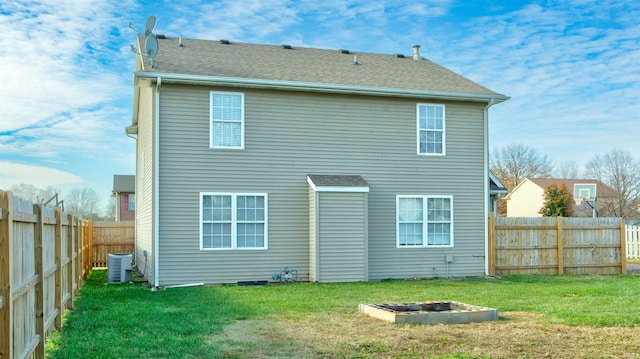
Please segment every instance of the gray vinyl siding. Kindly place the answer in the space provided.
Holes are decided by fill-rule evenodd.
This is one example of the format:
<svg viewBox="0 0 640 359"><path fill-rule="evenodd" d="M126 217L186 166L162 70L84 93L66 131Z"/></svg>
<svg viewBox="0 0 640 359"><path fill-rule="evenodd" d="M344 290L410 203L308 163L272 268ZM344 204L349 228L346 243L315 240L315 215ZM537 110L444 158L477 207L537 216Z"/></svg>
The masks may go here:
<svg viewBox="0 0 640 359"><path fill-rule="evenodd" d="M317 235L317 229L318 225L317 220L317 198L318 194L309 186L309 281L318 281L317 266L317 244L318 240Z"/></svg>
<svg viewBox="0 0 640 359"><path fill-rule="evenodd" d="M159 223L160 229L160 284L200 282L215 283L270 279L271 275L285 267L297 269L301 280L310 279L310 220L307 174L360 175L371 185L368 197L368 279L428 277L445 275L445 254L455 255L448 272L453 276L484 275L484 211L483 104L435 101L446 105L447 156L417 156L416 151L416 103L431 103L423 99L391 98L234 89L199 86L165 85L161 88L160 111ZM199 192L248 192L269 193L269 244L267 250L203 251L199 250ZM395 199L398 194L437 195L453 195L455 221L454 248L396 248L395 221ZM209 90L237 91L245 93L245 150L215 150L209 148Z"/></svg>
<svg viewBox="0 0 640 359"><path fill-rule="evenodd" d="M136 264L139 270L148 281L152 282L154 273L153 222L152 220L153 216L152 198L153 188L153 129L154 89L151 87L141 87L140 92L138 123L138 135L136 144L137 148L136 175L136 192L137 196L136 201ZM147 250L147 258L142 254Z"/></svg>
<svg viewBox="0 0 640 359"><path fill-rule="evenodd" d="M350 282L367 280L367 239L366 235L367 209L367 193L321 192L318 196L319 202L317 215L319 224L318 229L318 282Z"/></svg>

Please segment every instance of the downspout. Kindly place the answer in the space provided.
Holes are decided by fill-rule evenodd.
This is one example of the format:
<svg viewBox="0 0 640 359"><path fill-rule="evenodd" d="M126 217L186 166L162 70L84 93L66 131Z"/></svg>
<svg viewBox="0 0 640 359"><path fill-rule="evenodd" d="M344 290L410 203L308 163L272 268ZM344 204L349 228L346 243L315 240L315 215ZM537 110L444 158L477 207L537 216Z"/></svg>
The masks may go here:
<svg viewBox="0 0 640 359"><path fill-rule="evenodd" d="M135 211L134 226L134 250L133 257L134 261L133 265L137 267L137 257L138 253L137 248L138 248L137 243L138 237L137 228L139 211L137 210ZM130 134L125 131L127 137L134 139L136 142L135 158L136 156L135 164L136 168L135 175L136 173L134 187L135 193L138 193L137 183L138 173L137 169L138 167L138 157L137 159L138 151L138 145L137 136L135 137L131 134ZM119 202L116 206L116 221L119 221L120 215L120 209ZM120 194L116 193L116 201L120 202L119 201L119 195ZM136 197L136 209L137 207L138 200Z"/></svg>
<svg viewBox="0 0 640 359"><path fill-rule="evenodd" d="M159 206L159 113L160 107L159 105L160 97L161 77L158 76L156 84L155 101L154 132L153 137L155 140L153 146L154 146L153 150L154 154L153 159L154 165L153 163L154 171L153 176L154 180L153 193L153 211L154 215L153 218L154 254L154 287L159 287Z"/></svg>
<svg viewBox="0 0 640 359"><path fill-rule="evenodd" d="M483 112L484 130L484 227L485 249L485 275L489 275L489 252L488 243L489 239L488 234L489 202L490 200L489 191L490 187L489 174L489 157L488 138L489 134L488 111L491 106L495 104L495 99L492 97L484 108Z"/></svg>

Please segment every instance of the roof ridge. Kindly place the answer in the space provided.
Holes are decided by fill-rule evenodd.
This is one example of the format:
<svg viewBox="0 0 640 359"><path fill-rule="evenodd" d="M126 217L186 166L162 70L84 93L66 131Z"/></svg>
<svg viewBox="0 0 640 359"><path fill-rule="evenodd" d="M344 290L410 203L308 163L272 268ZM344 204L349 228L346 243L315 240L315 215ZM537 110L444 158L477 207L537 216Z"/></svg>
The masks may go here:
<svg viewBox="0 0 640 359"><path fill-rule="evenodd" d="M491 90L443 66L423 57L416 61L410 56L398 57L394 54L390 54L362 51L350 51L346 54L339 50L317 48L303 46L293 46L289 49L281 45L238 42L230 41L226 44L212 40L165 36L158 39L159 47L152 69L148 57L140 56L142 67L135 75L141 76L145 73L161 76L165 74L199 77L198 82L206 82L208 78L243 79L257 79L263 81L322 84L362 88L382 88L408 90L404 96L412 96L410 92L479 95L474 101L489 102L491 98L497 103L509 98ZM307 91L322 91L318 87Z"/></svg>

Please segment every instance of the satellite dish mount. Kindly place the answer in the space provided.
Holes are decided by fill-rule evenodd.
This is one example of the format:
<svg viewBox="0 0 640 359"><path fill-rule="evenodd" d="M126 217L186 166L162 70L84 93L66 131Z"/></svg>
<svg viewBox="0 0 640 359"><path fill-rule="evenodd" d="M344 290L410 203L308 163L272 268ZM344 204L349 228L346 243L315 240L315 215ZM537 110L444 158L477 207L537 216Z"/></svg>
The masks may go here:
<svg viewBox="0 0 640 359"><path fill-rule="evenodd" d="M155 68L155 58L157 55L159 48L159 46L157 38L153 31L156 25L156 19L153 15L148 17L145 24L144 33L139 32L135 27L133 23L129 23L129 27L140 35L145 36L144 48L141 53L135 45L131 45L131 51L136 54L142 56L149 57L151 64L151 68Z"/></svg>

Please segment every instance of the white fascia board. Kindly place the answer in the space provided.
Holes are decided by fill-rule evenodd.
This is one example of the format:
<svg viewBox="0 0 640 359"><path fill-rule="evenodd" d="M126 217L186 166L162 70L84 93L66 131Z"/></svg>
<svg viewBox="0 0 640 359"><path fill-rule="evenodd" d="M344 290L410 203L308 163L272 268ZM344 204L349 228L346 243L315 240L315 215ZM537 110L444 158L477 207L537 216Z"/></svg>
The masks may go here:
<svg viewBox="0 0 640 359"><path fill-rule="evenodd" d="M370 188L366 187L344 186L312 186L315 191L318 192L340 192L363 193L368 193Z"/></svg>
<svg viewBox="0 0 640 359"><path fill-rule="evenodd" d="M316 192L339 192L362 193L369 193L369 186L318 186L312 181L310 177L307 177L307 181L312 188Z"/></svg>
<svg viewBox="0 0 640 359"><path fill-rule="evenodd" d="M164 83L175 83L234 87L302 91L364 95L395 97L412 97L447 100L485 102L489 102L493 99L494 104L506 101L510 97L499 94L485 94L463 93L432 91L364 86L357 86L323 83L303 82L272 80L226 77L159 73L139 71L135 73L135 77L153 79L160 77Z"/></svg>

